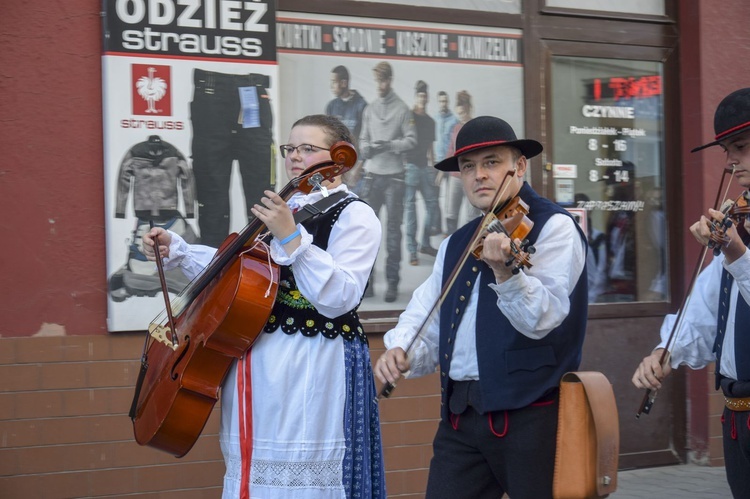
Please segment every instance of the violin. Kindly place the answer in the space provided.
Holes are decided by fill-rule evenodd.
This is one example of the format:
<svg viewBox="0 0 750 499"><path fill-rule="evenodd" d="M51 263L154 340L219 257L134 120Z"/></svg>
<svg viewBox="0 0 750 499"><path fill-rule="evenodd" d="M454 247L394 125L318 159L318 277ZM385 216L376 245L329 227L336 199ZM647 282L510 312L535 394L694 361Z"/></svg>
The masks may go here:
<svg viewBox="0 0 750 499"><path fill-rule="evenodd" d="M472 251L474 257L480 260L483 247L483 242L487 234L492 232L503 233L511 239L511 257L505 262L505 266L513 266L512 273L516 274L523 268L531 268L530 255L535 253L535 249L526 238L535 224L527 216L529 212L529 206L517 195L485 218L482 223L482 232ZM521 245L516 245L515 240L521 240Z"/></svg>
<svg viewBox="0 0 750 499"><path fill-rule="evenodd" d="M234 360L242 357L252 345L270 316L278 288L279 268L271 259L265 239L268 233L263 223L254 217L239 233L230 234L222 244L211 262L171 304L168 295L161 262L157 256L157 265L167 308L149 326L130 412L135 438L140 445L147 445L180 457L184 456L195 444L217 402L221 385ZM330 148L331 159L311 166L282 189L279 194L285 201L296 191L308 193L315 189L322 189L322 183L346 172L354 166L357 156L353 146L345 142L338 142Z"/></svg>
<svg viewBox="0 0 750 499"><path fill-rule="evenodd" d="M745 220L750 213L750 192L744 191L733 201L726 200L720 211L725 217L720 221L713 219L709 222L711 231L709 238L708 248L713 250L714 256L718 256L721 252L721 248L729 244L730 239L727 233L728 229L733 225L744 232L744 224Z"/></svg>

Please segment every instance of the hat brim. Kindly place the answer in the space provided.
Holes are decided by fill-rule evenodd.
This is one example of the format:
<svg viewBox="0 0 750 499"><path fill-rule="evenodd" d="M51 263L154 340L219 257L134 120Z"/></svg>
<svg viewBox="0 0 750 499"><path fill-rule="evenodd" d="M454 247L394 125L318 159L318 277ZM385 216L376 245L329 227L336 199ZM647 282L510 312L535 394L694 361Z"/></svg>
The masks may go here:
<svg viewBox="0 0 750 499"><path fill-rule="evenodd" d="M707 144L694 148L689 152L693 153L707 148L715 145L719 145L720 141L717 140Z"/></svg>
<svg viewBox="0 0 750 499"><path fill-rule="evenodd" d="M458 162L458 157L465 154L478 150L498 146L505 146L514 147L520 150L523 156L529 159L536 156L542 152L543 148L542 144L535 140L531 139L520 139L512 141L505 141L487 142L464 148L456 155L446 158L433 166L437 169L445 172L455 171L459 171Z"/></svg>
<svg viewBox="0 0 750 499"><path fill-rule="evenodd" d="M691 153L699 151L715 145L720 145L721 142L727 139L750 130L750 127L744 126L732 132L722 136L721 138L713 141L704 145L699 146L691 150Z"/></svg>

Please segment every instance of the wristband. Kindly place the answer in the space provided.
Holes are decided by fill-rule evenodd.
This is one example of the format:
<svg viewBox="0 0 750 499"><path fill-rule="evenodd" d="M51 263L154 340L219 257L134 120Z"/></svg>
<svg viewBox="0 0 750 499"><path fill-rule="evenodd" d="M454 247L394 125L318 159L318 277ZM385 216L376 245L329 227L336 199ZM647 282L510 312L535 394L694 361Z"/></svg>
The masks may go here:
<svg viewBox="0 0 750 499"><path fill-rule="evenodd" d="M295 231L286 237L280 240L279 242L282 246L288 243L298 236L300 236L300 232L298 228Z"/></svg>

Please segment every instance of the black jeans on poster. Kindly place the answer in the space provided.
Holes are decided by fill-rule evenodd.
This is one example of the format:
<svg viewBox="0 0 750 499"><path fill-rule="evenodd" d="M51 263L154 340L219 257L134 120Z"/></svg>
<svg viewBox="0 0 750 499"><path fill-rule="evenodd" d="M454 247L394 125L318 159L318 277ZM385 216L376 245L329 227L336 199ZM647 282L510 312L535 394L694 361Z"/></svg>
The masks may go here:
<svg viewBox="0 0 750 499"><path fill-rule="evenodd" d="M382 224L381 208L385 207L387 214L385 228L386 249L385 272L387 282L390 287L397 289L400 281L400 273L402 234L402 226L404 215L405 182L403 173L388 175L382 175L367 173L363 179L363 184L360 188L361 197L368 203L379 218Z"/></svg>
<svg viewBox="0 0 750 499"><path fill-rule="evenodd" d="M233 160L238 161L248 216L252 206L258 202L266 189L273 189L275 182L272 129L273 120L270 102L266 89L269 85L269 76L259 74L226 74L194 69L194 92L191 104L191 120L193 129L192 146L192 157L198 205L198 220L202 244L218 248L229 234L230 216L229 192ZM259 127L244 128L242 122L242 109L239 91L240 87L256 87L259 109Z"/></svg>

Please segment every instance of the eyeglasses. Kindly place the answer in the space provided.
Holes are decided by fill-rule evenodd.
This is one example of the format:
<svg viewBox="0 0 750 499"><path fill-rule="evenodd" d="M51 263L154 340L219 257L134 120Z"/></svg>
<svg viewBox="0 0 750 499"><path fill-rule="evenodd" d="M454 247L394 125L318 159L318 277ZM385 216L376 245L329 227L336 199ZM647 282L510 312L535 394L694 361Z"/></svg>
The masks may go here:
<svg viewBox="0 0 750 499"><path fill-rule="evenodd" d="M279 146L282 158L285 158L295 150L302 156L307 156L321 150L330 151L330 149L312 145L308 144L301 144L297 146L293 146L289 144L285 144Z"/></svg>

